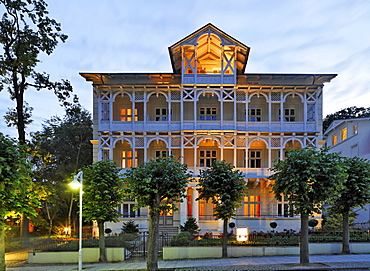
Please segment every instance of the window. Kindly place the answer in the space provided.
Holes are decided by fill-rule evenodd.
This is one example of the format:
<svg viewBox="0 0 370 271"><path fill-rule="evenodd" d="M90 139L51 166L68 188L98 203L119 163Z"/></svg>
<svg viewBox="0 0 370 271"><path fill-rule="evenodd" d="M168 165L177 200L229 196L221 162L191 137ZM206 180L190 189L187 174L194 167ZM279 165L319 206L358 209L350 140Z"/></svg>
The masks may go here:
<svg viewBox="0 0 370 271"><path fill-rule="evenodd" d="M250 108L249 111L249 121L252 122L261 122L262 118L262 110L259 108Z"/></svg>
<svg viewBox="0 0 370 271"><path fill-rule="evenodd" d="M337 135L336 134L332 136L332 144L333 146L337 144Z"/></svg>
<svg viewBox="0 0 370 271"><path fill-rule="evenodd" d="M259 150L249 150L249 155L248 160L249 164L249 168L261 168L261 151Z"/></svg>
<svg viewBox="0 0 370 271"><path fill-rule="evenodd" d="M108 103L102 103L101 106L101 120L104 121L109 121L109 108L110 104Z"/></svg>
<svg viewBox="0 0 370 271"><path fill-rule="evenodd" d="M344 127L341 131L341 141L343 141L347 139L347 126L345 129Z"/></svg>
<svg viewBox="0 0 370 271"><path fill-rule="evenodd" d="M355 125L353 127L353 133L354 135L358 134L358 127L359 126Z"/></svg>
<svg viewBox="0 0 370 271"><path fill-rule="evenodd" d="M102 160L105 161L109 160L109 149L102 149Z"/></svg>
<svg viewBox="0 0 370 271"><path fill-rule="evenodd" d="M156 158L161 157L165 158L166 157L168 156L168 151L164 150L156 150L155 152L155 156Z"/></svg>
<svg viewBox="0 0 370 271"><path fill-rule="evenodd" d="M213 161L217 160L217 151L215 150L200 150L199 155L200 158L199 162L200 167L211 167L213 162Z"/></svg>
<svg viewBox="0 0 370 271"><path fill-rule="evenodd" d="M249 195L244 197L244 201L243 204L244 208L243 213L244 213L244 217L260 217L261 215L261 207L260 196L258 195Z"/></svg>
<svg viewBox="0 0 370 271"><path fill-rule="evenodd" d="M139 207L136 211L135 208L135 204L132 200L130 203L120 204L118 205L117 210L117 211L123 215L120 217L129 217L133 218L136 217L140 217L140 209Z"/></svg>
<svg viewBox="0 0 370 271"><path fill-rule="evenodd" d="M285 108L283 112L284 112L283 120L287 122L294 122L295 120L295 109L293 108ZM279 111L279 116L281 115L280 112L280 108ZM279 119L280 121L280 118Z"/></svg>
<svg viewBox="0 0 370 271"><path fill-rule="evenodd" d="M122 108L120 111L120 120L123 121L132 121L132 114L133 110L130 108ZM137 109L134 109L134 121L138 121L138 116Z"/></svg>
<svg viewBox="0 0 370 271"><path fill-rule="evenodd" d="M284 111L284 120L288 122L294 122L295 120L295 109L293 109L285 108Z"/></svg>
<svg viewBox="0 0 370 271"><path fill-rule="evenodd" d="M155 107L155 121L167 121L169 116L168 115L168 108L161 107L157 107L156 109ZM172 111L171 109L171 113L172 115Z"/></svg>
<svg viewBox="0 0 370 271"><path fill-rule="evenodd" d="M277 215L280 217L294 217L294 209L292 204L289 204L288 200L282 196L281 200L282 201L278 202L277 209Z"/></svg>
<svg viewBox="0 0 370 271"><path fill-rule="evenodd" d="M124 168L130 168L134 166L133 162L135 159L135 165L138 165L137 152L136 150L135 153L135 157L133 157L134 152L132 151L122 151L121 154L121 167Z"/></svg>
<svg viewBox="0 0 370 271"><path fill-rule="evenodd" d="M201 107L200 110L199 114L200 120L204 120L209 121L209 120L213 121L217 120L217 108L213 107Z"/></svg>

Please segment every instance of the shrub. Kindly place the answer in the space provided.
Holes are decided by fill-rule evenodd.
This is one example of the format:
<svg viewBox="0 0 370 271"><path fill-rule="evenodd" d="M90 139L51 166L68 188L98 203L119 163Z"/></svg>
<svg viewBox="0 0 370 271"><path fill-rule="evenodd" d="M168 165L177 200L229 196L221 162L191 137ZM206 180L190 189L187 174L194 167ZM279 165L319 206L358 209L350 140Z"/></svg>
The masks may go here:
<svg viewBox="0 0 370 271"><path fill-rule="evenodd" d="M124 222L121 229L121 233L126 234L132 234L139 233L139 228L138 230L139 225L137 224L132 220L131 220L127 222Z"/></svg>
<svg viewBox="0 0 370 271"><path fill-rule="evenodd" d="M188 246L192 238L192 235L188 232L181 232L181 233L173 237L170 243L172 247L173 246Z"/></svg>
<svg viewBox="0 0 370 271"><path fill-rule="evenodd" d="M189 217L187 221L185 222L184 226L180 225L180 230L183 232L188 232L192 235L196 235L198 234L200 230L199 227L196 222L196 219L192 217Z"/></svg>

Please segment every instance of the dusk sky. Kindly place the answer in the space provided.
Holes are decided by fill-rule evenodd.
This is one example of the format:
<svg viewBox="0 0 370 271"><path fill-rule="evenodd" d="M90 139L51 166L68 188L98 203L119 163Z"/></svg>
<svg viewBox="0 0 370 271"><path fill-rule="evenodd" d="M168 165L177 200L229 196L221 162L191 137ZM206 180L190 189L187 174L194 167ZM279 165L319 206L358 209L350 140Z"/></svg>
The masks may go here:
<svg viewBox="0 0 370 271"><path fill-rule="evenodd" d="M69 36L65 44L59 44L54 53L49 56L42 55L42 61L36 70L48 72L53 80L67 79L71 81L82 105L88 110L92 110L92 85L80 76L78 72L172 72L167 48L209 22L251 48L245 73L312 73L337 74L339 75L324 87L324 116L349 106L370 107L370 1L366 0L216 0L209 1L199 0L178 1L140 0L133 1L123 0L47 0L50 17L56 19L62 26L62 31ZM27 129L27 133L41 129L41 124L54 115L64 116L64 112L51 92L44 90L38 92L29 88L25 100L34 108L33 117L34 122ZM15 105L5 90L0 95L0 131L17 138L16 128L6 128L3 117L4 113ZM1 15L4 9L0 6Z"/></svg>

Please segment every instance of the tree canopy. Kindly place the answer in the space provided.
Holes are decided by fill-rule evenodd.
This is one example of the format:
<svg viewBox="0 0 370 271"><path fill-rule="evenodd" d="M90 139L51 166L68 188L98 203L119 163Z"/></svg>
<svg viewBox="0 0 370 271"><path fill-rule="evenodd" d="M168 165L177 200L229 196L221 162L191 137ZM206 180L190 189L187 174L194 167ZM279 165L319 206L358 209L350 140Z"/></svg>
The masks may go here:
<svg viewBox="0 0 370 271"><path fill-rule="evenodd" d="M34 216L36 215L36 209L39 205L38 195L33 190L33 183L31 177L31 165L29 161L29 156L23 146L19 145L12 139L0 133L0 219L0 270L5 270L5 252L4 229L6 226L5 222L8 213L12 212Z"/></svg>
<svg viewBox="0 0 370 271"><path fill-rule="evenodd" d="M121 169L117 167L113 161L108 160L106 161L99 161L83 168L83 216L86 221L97 220L99 231L99 241L100 253L99 262L107 262L105 250L104 229L104 222L112 221L117 223L120 214L117 210L117 205L122 202L124 198L123 187L123 183L119 173Z"/></svg>
<svg viewBox="0 0 370 271"><path fill-rule="evenodd" d="M20 143L25 143L25 126L30 120L32 110L24 100L25 91L30 88L34 88L38 91L42 89L52 90L63 106L68 106L71 104L66 100L71 97L72 87L68 80L62 80L59 82L52 82L49 75L44 72L38 72L34 69L40 61L39 56L41 52L50 55L54 50L59 42L63 42L67 39L67 35L61 33L61 24L52 19L48 16L47 3L42 0L0 0L0 3L4 9L4 13L0 22L0 43L2 47L0 58L0 91L6 88L10 95L11 100L16 101L15 109L10 109L8 113L8 124L16 124ZM76 102L76 95L74 99Z"/></svg>
<svg viewBox="0 0 370 271"><path fill-rule="evenodd" d="M310 216L314 213L320 213L323 202L331 198L333 199L338 196L337 191L343 188L343 184L347 176L345 172L346 168L337 154L330 154L325 150L317 150L309 148L305 148L297 150L289 150L287 151L285 160L279 160L272 169L274 173L268 178L275 181L272 189L275 194L276 199L281 200L281 196L284 195L294 207L295 214L301 214L301 230L300 261L303 265L309 263L308 238L308 221Z"/></svg>
<svg viewBox="0 0 370 271"><path fill-rule="evenodd" d="M347 177L344 183L344 185L338 192L338 197L330 201L331 205L331 213L336 213L341 214L343 219L342 224L343 230L342 253L346 254L350 254L349 237L349 218L351 210L356 207L363 207L369 203L370 203L370 162L369 160L356 157L351 158L343 157L342 160L347 169L346 168Z"/></svg>
<svg viewBox="0 0 370 271"><path fill-rule="evenodd" d="M235 170L232 165L223 161L219 161L215 160L211 167L201 171L199 177L199 186L198 190L200 194L197 200L203 199L207 200L211 200L214 205L214 214L217 219L222 219L224 224L223 229L223 242L222 257L227 257L227 231L228 219L229 219L235 216L236 208L239 207L246 193L247 188L241 171Z"/></svg>
<svg viewBox="0 0 370 271"><path fill-rule="evenodd" d="M326 130L334 120L344 119L357 118L370 117L370 107L366 108L353 106L343 109L332 114L329 114L324 118L323 123L323 131L325 132Z"/></svg>
<svg viewBox="0 0 370 271"><path fill-rule="evenodd" d="M130 168L125 174L125 192L130 199L135 199L137 207L145 207L149 206L149 236L148 251L147 270L158 270L158 254L159 218L160 213L170 209L176 210L176 203L181 201L186 195L186 187L191 174L187 172L187 165L177 161L171 156L166 158L161 157L142 164L135 168Z"/></svg>

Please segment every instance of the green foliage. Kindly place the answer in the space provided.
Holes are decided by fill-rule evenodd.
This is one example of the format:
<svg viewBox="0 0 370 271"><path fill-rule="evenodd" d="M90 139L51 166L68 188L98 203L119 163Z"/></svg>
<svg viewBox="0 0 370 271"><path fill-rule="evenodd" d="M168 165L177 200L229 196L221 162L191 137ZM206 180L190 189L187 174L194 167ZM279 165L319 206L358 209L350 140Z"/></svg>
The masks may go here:
<svg viewBox="0 0 370 271"><path fill-rule="evenodd" d="M0 133L0 218L0 227L2 228L6 226L4 219L6 215L10 212L25 214L32 216L36 215L36 208L39 207L39 201L38 196L34 191L34 185L31 179L31 165L29 161L29 156L26 152L26 148L17 144L14 140Z"/></svg>
<svg viewBox="0 0 370 271"><path fill-rule="evenodd" d="M323 201L330 199L334 199L339 196L337 191L343 188L343 184L347 176L345 172L346 168L341 161L337 154L328 154L326 150L318 150L307 148L296 150L288 150L286 154L286 159L282 161L278 161L272 169L275 173L268 178L275 181L272 189L275 194L276 199L280 200L282 195L289 199L289 203L294 205L296 214L303 214L309 216L315 212L320 213Z"/></svg>
<svg viewBox="0 0 370 271"><path fill-rule="evenodd" d="M175 160L173 156L166 158L161 157L142 164L135 168L130 168L125 174L125 194L127 194L129 198L136 199L137 207L145 207L149 206L153 211L158 213L170 209L176 210L175 203L181 201L181 198L184 197L188 180L191 176L191 174L187 172L187 165L183 164Z"/></svg>
<svg viewBox="0 0 370 271"><path fill-rule="evenodd" d="M188 246L190 242L192 239L192 234L190 232L184 231L179 234L173 237L170 242L171 246Z"/></svg>
<svg viewBox="0 0 370 271"><path fill-rule="evenodd" d="M236 207L239 207L241 202L246 194L246 187L242 172L235 170L232 165L223 161L214 161L211 167L201 171L199 177L199 186L198 190L200 194L198 200L203 199L212 201L215 206L214 210L216 219L221 219L223 220L232 218L235 214Z"/></svg>
<svg viewBox="0 0 370 271"><path fill-rule="evenodd" d="M48 17L47 5L44 0L1 0L0 3L3 8L3 15L0 24L0 42L2 46L2 50L0 58L0 91L6 88L10 95L11 100L16 100L16 114L11 109L8 115L8 124L16 124L18 129L19 141L25 144L25 125L30 122L31 111L25 112L24 94L26 90L32 87L38 91L42 89L47 89L54 92L60 103L64 106L69 106L72 104L66 100L71 96L72 86L68 80L63 80L60 82L52 82L49 75L43 72L38 72L34 70L40 61L39 54L42 53L49 55L53 52L59 42L63 42L67 39L66 35L60 33L61 29L60 24ZM74 101L78 100L75 95Z"/></svg>
<svg viewBox="0 0 370 271"><path fill-rule="evenodd" d="M139 228L138 230L139 225L137 224L132 220L129 221L125 222L124 221L121 228L122 234L130 234L139 233Z"/></svg>
<svg viewBox="0 0 370 271"><path fill-rule="evenodd" d="M337 197L330 201L331 205L331 212L342 213L345 211L348 211L356 207L363 207L370 202L370 161L366 159L355 157L350 158L342 157L343 164L347 167L346 172L348 176L345 181L344 184L338 192L338 197Z"/></svg>
<svg viewBox="0 0 370 271"><path fill-rule="evenodd" d="M324 118L323 123L323 130L326 131L326 130L334 120L344 119L357 118L370 117L370 107L367 108L361 107L352 106L341 110L336 112L332 114L329 114Z"/></svg>
<svg viewBox="0 0 370 271"><path fill-rule="evenodd" d="M51 252L56 251L54 252L61 251L78 251L78 247L79 243L78 241L67 241L69 242L64 242L60 244L46 246L42 251L46 252L47 251ZM123 237L117 236L112 236L110 237L106 237L105 239L106 247L123 247L127 249L129 249L133 246L127 242ZM83 240L82 244L83 248L95 248L99 247L99 240L97 239L86 239L88 240Z"/></svg>
<svg viewBox="0 0 370 271"><path fill-rule="evenodd" d="M89 166L83 168L83 192L84 190L83 199L83 215L86 221L96 220L101 221L112 221L116 222L120 214L118 212L116 208L119 203L123 201L124 197L122 186L123 184L119 174L120 170L112 161L98 161Z"/></svg>
<svg viewBox="0 0 370 271"><path fill-rule="evenodd" d="M181 224L180 226L180 230L183 232L188 232L192 235L196 235L198 234L200 230L195 218L191 217L190 216L186 222L185 222L183 226Z"/></svg>
<svg viewBox="0 0 370 271"><path fill-rule="evenodd" d="M328 218L323 219L322 223L323 227L322 228L329 231L335 231L342 230L343 224L343 215L335 212L329 208L328 211ZM350 211L349 216L349 221L350 225L351 225L358 215L356 212L352 211Z"/></svg>

